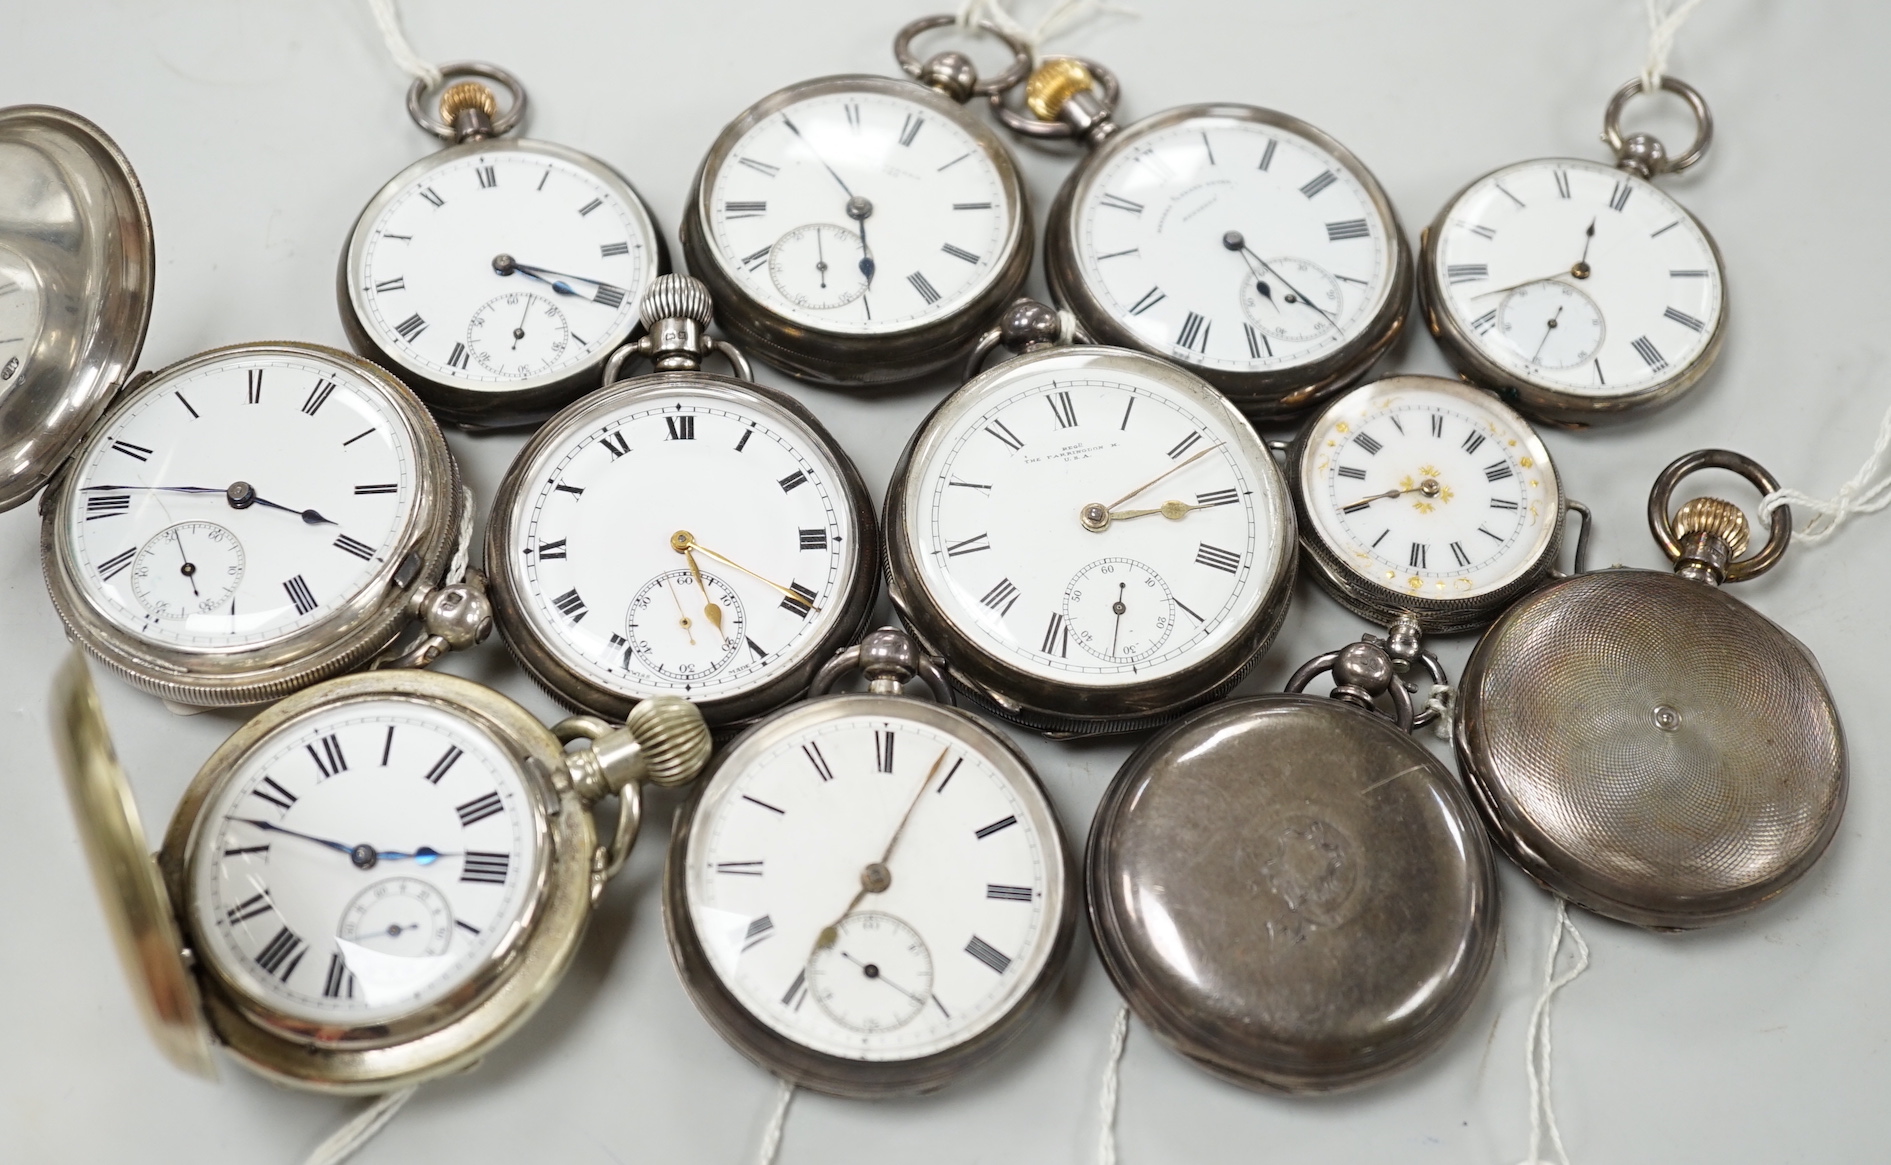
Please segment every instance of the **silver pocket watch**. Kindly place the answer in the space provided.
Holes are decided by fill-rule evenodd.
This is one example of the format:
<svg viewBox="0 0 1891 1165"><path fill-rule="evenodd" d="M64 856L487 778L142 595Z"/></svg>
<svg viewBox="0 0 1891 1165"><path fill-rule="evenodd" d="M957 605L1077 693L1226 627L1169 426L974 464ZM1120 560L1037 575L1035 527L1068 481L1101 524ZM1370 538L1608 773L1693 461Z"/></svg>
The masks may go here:
<svg viewBox="0 0 1891 1165"><path fill-rule="evenodd" d="M726 328L745 348L798 377L839 384L870 385L911 379L956 361L1019 291L1030 267L1034 240L1027 196L1012 156L993 130L963 109L965 101L1014 86L1029 68L1028 51L986 21L979 28L1007 42L1015 58L1002 76L981 82L967 56L948 51L921 62L909 47L918 34L955 23L950 15L912 21L895 39L895 54L911 80L859 75L829 76L788 87L756 102L720 133L695 176L680 234L689 269L708 285Z"/></svg>
<svg viewBox="0 0 1891 1165"><path fill-rule="evenodd" d="M1534 879L1576 904L1611 918L1661 930L1698 927L1727 919L1779 895L1813 866L1836 833L1847 792L1847 752L1836 706L1818 665L1804 645L1720 586L1758 576L1779 562L1791 537L1789 509L1775 509L1766 546L1748 554L1749 527L1740 508L1715 497L1696 497L1670 515L1671 495L1682 478L1708 467L1737 473L1768 495L1780 485L1751 458L1720 449L1686 455L1663 470L1650 495L1648 516L1655 538L1675 565L1675 573L1615 568L1565 578L1520 600L1490 626L1466 665L1460 688L1455 736L1460 763L1498 844Z"/></svg>
<svg viewBox="0 0 1891 1165"><path fill-rule="evenodd" d="M1127 759L1107 789L1093 819L1084 873L1092 930L1103 965L1134 1013L1165 1042L1212 1073L1248 1088L1320 1093L1365 1084L1409 1065L1439 1047L1474 1001L1499 937L1495 861L1473 803L1449 769L1412 738L1413 707L1388 653L1370 641L1320 656L1295 672L1285 693L1220 702L1168 727ZM1336 685L1330 699L1301 694L1309 680L1330 669ZM1382 697L1394 705L1391 718L1374 707Z"/></svg>
<svg viewBox="0 0 1891 1165"><path fill-rule="evenodd" d="M709 734L698 713L681 700L648 701L633 711L627 728L579 717L548 729L513 701L466 679L410 669L346 676L300 692L254 717L211 756L185 793L153 857L82 659L75 654L58 676L52 700L55 741L84 845L139 1008L167 1059L198 1075L215 1076L215 1046L274 1083L333 1094L378 1094L467 1069L514 1032L555 989L579 944L593 906L636 840L643 784L676 785L688 781L708 758ZM589 809L609 795L620 798L615 825L602 837ZM591 742L567 753L566 741Z"/></svg>
<svg viewBox="0 0 1891 1165"><path fill-rule="evenodd" d="M884 526L892 603L925 649L943 659L953 682L996 715L1042 731L1065 734L1125 731L1160 723L1231 688L1273 640L1290 602L1296 554L1294 517L1281 473L1247 420L1225 397L1189 371L1138 351L1058 341L1059 317L1044 305L1020 300L982 340L971 358L967 383L941 402L916 432L895 470L887 495ZM1023 353L980 374L976 368L999 343Z"/></svg>
<svg viewBox="0 0 1891 1165"><path fill-rule="evenodd" d="M831 660L814 682L813 698L767 717L719 754L694 800L678 813L665 879L665 917L673 958L692 999L717 1032L751 1060L797 1085L851 1098L932 1092L1000 1053L1045 1004L1068 959L1077 911L1074 877L1053 809L1026 759L1001 734L964 711L901 695L903 685L918 676L941 702L951 698L945 679L902 632L882 628ZM867 694L824 694L857 672L870 683Z"/></svg>
<svg viewBox="0 0 1891 1165"><path fill-rule="evenodd" d="M344 329L356 351L401 375L445 421L472 429L533 423L599 383L605 362L635 333L642 296L668 263L665 245L649 211L626 180L600 159L554 143L507 136L523 122L528 99L520 81L493 65L466 61L443 67L445 77L460 79L435 96L420 79L408 90L407 109L418 126L449 145L399 172L368 202L353 227L338 270L337 296ZM488 80L509 93L503 111Z"/></svg>
<svg viewBox="0 0 1891 1165"><path fill-rule="evenodd" d="M1054 296L1101 342L1144 351L1182 365L1220 388L1255 422L1291 419L1362 376L1398 337L1410 304L1413 260L1392 204L1377 180L1351 152L1324 132L1289 115L1247 105L1203 104L1169 109L1123 128L1114 119L1120 86L1110 70L1070 57L1050 57L1039 66L1025 86L1025 114L991 98L1002 121L1030 139L1074 139L1089 148L1052 203L1046 230L1045 273Z"/></svg>
<svg viewBox="0 0 1891 1165"><path fill-rule="evenodd" d="M597 715L619 719L639 700L663 693L689 698L717 726L753 718L803 694L819 666L861 634L879 586L878 540L871 498L853 462L814 416L789 396L755 383L739 350L706 335L714 310L703 284L685 275L659 277L641 306L646 335L607 364L607 387L571 405L541 427L516 458L495 494L485 553L499 627L527 672L564 704ZM733 364L735 378L704 372L700 361L718 350ZM654 372L618 381L624 360L648 356Z"/></svg>
<svg viewBox="0 0 1891 1165"><path fill-rule="evenodd" d="M1498 391L1529 416L1559 424L1584 425L1667 402L1694 385L1715 361L1725 336L1727 294L1720 252L1703 225L1650 180L1689 169L1703 157L1713 137L1712 117L1699 91L1670 76L1660 86L1686 100L1698 123L1697 137L1685 153L1672 158L1658 140L1643 132L1624 136L1618 121L1627 102L1642 91L1639 78L1616 91L1605 112L1603 139L1617 157L1613 165L1567 157L1514 163L1478 178L1454 196L1422 235L1419 285L1426 318L1446 355L1467 379Z"/></svg>
<svg viewBox="0 0 1891 1165"><path fill-rule="evenodd" d="M17 181L0 202L0 255L13 291L0 291L0 312L15 311L23 339L0 403L7 433L0 507L21 503L42 485L41 559L51 599L70 635L121 677L174 703L206 707L267 701L375 658L422 665L449 647L471 646L491 629L479 573L463 573L468 505L443 436L418 399L391 375L356 357L319 346L286 342L238 345L196 354L160 370L133 375L149 318L154 263L149 215L130 164L97 126L46 106L0 110L0 160Z"/></svg>

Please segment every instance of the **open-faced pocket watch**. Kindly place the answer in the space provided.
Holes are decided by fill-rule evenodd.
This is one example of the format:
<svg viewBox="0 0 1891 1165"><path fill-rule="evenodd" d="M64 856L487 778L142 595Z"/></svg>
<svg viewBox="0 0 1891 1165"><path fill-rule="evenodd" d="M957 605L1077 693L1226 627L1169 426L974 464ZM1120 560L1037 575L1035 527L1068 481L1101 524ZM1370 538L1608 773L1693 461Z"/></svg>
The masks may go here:
<svg viewBox="0 0 1891 1165"><path fill-rule="evenodd" d="M130 164L98 128L70 113L43 106L0 110L0 164L12 178L0 194L0 257L14 291L0 291L0 313L16 302L32 303L8 386L0 391L1 507L18 504L51 479L41 497L43 569L52 601L71 636L124 678L175 703L203 706L261 703L389 652L412 664L483 638L492 623L477 572L448 578L452 555L464 563L467 505L445 439L419 400L390 374L354 356L314 345L280 342L214 348L157 371L133 375L148 318L153 267L150 219Z"/></svg>
<svg viewBox="0 0 1891 1165"><path fill-rule="evenodd" d="M1462 673L1455 736L1461 766L1498 843L1536 880L1572 902L1609 917L1657 929L1700 927L1736 915L1778 895L1810 869L1834 837L1847 793L1847 754L1836 707L1818 665L1803 644L1719 586L1759 575L1780 561L1792 534L1789 508L1773 510L1767 545L1747 555L1749 528L1740 508L1715 497L1697 497L1670 516L1671 494L1684 476L1709 468L1733 471L1768 495L1780 489L1772 475L1745 455L1707 449L1679 458L1659 475L1649 500L1650 529L1677 569L1671 573L1621 568L1582 573L1538 590L1502 614L1480 641Z"/></svg>
<svg viewBox="0 0 1891 1165"><path fill-rule="evenodd" d="M1210 104L1177 107L1122 128L1113 120L1119 87L1111 71L1072 57L1050 57L1037 68L1025 87L1026 114L991 99L1001 119L1019 134L1038 139L1075 139L1090 148L1053 201L1046 230L1045 273L1053 294L1099 341L1145 351L1179 363L1221 389L1253 420L1268 421L1296 416L1363 375L1398 336L1411 298L1412 260L1394 209L1377 180L1349 150L1315 127L1279 112L1244 105Z"/></svg>
<svg viewBox="0 0 1891 1165"><path fill-rule="evenodd" d="M1712 139L1712 120L1702 95L1684 82L1665 76L1660 86L1686 100L1699 123L1695 141L1683 155L1671 158L1660 142L1644 132L1623 136L1618 119L1627 102L1643 90L1638 78L1616 91L1605 112L1603 139L1617 156L1614 166L1568 157L1518 162L1478 178L1453 197L1423 233L1419 284L1426 318L1446 355L1466 378L1501 392L1527 414L1554 423L1582 425L1668 401L1698 382L1714 361L1724 338L1727 304L1721 257L1712 237L1691 214L1649 181L1698 163Z"/></svg>
<svg viewBox="0 0 1891 1165"><path fill-rule="evenodd" d="M888 490L885 523L891 601L924 647L944 660L953 681L997 715L1043 731L1078 734L1129 730L1160 723L1232 687L1272 640L1288 610L1296 555L1293 514L1281 474L1247 420L1219 392L1188 371L1142 353L1112 347L1058 344L1059 318L1045 305L1020 300L979 343L970 370L998 343L1025 353L972 377L928 416L901 457Z"/></svg>
<svg viewBox="0 0 1891 1165"><path fill-rule="evenodd" d="M979 27L1006 41L1016 56L1004 75L981 82L967 56L951 51L920 62L909 47L918 34L954 23L952 16L934 16L908 24L895 39L895 54L912 81L855 74L827 77L791 86L758 101L721 132L698 171L680 232L690 271L708 284L728 331L749 350L796 376L833 383L867 385L910 379L957 360L1021 289L1033 249L1032 218L1014 158L993 130L963 109L963 102L1016 85L1028 68L1028 51L985 21Z"/></svg>
<svg viewBox="0 0 1891 1165"><path fill-rule="evenodd" d="M532 423L599 383L604 364L638 327L638 303L667 264L666 248L650 213L627 181L606 163L572 148L505 135L523 123L526 93L518 79L490 64L466 62L443 66L444 77L460 80L437 95L437 114L426 106L434 96L419 79L408 90L407 109L420 128L450 144L393 176L361 211L341 258L336 291L345 332L358 352L396 371L447 421L473 429ZM510 95L503 112L492 89L476 77L496 83Z"/></svg>
<svg viewBox="0 0 1891 1165"><path fill-rule="evenodd" d="M84 844L139 1006L167 1058L202 1075L214 1075L213 1044L275 1082L330 1093L381 1093L467 1068L505 1039L548 997L569 964L597 899L636 841L642 785L689 781L709 756L709 734L697 711L678 699L645 702L622 728L580 717L549 729L511 700L465 679L410 669L341 677L299 693L255 716L213 754L186 790L154 860L82 659L75 655L58 677L52 703L55 741ZM589 807L612 794L620 798L615 827L602 839ZM565 742L581 738L591 746L567 752Z"/></svg>
<svg viewBox="0 0 1891 1165"><path fill-rule="evenodd" d="M1495 862L1472 801L1449 769L1411 737L1413 706L1385 649L1365 641L1316 658L1293 674L1286 693L1221 702L1168 727L1126 760L1096 809L1086 855L1085 883L1092 930L1103 964L1131 1008L1164 1041L1208 1070L1243 1086L1312 1093L1359 1085L1392 1073L1436 1049L1471 1005L1492 959L1499 929ZM1312 677L1331 670L1334 699L1300 694ZM1390 719L1374 706L1388 697L1395 711Z"/></svg>
<svg viewBox="0 0 1891 1165"><path fill-rule="evenodd" d="M637 701L662 692L686 697L719 726L754 717L802 694L820 665L862 632L879 585L877 537L870 495L853 463L815 417L787 395L751 382L747 362L735 348L706 336L713 309L703 284L687 276L665 275L641 305L647 334L609 364L610 386L572 405L542 426L514 461L495 497L485 545L499 627L527 671L558 699L577 709L619 719ZM734 365L736 379L701 371L702 358L718 348ZM622 361L646 355L658 371L617 382Z"/></svg>
<svg viewBox="0 0 1891 1165"><path fill-rule="evenodd" d="M673 956L687 990L713 1027L748 1058L797 1085L843 1096L872 1097L933 1091L994 1056L1022 1031L1056 984L1068 957L1077 913L1073 873L1053 808L1026 759L1000 732L954 707L902 696L903 685L919 676L940 702L951 699L945 679L899 630L880 629L829 661L813 684L814 697L765 719L719 753L696 798L678 814L665 875L665 918ZM870 683L867 694L825 694L856 671Z"/></svg>

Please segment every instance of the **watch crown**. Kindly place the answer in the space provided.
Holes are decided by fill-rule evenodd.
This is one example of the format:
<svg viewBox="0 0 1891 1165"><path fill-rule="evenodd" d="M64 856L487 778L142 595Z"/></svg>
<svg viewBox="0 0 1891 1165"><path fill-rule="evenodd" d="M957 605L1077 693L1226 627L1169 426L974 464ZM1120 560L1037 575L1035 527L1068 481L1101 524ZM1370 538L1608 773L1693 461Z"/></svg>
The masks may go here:
<svg viewBox="0 0 1891 1165"><path fill-rule="evenodd" d="M713 304L707 288L700 280L681 274L668 274L657 277L640 305L640 316L645 328L655 332L657 322L667 319L686 319L694 321L700 328L707 329L713 321Z"/></svg>
<svg viewBox="0 0 1891 1165"><path fill-rule="evenodd" d="M655 696L642 701L632 708L626 720L626 727L640 747L648 781L666 787L684 784L696 776L708 760L712 747L710 731L696 706L680 698L672 696Z"/></svg>
<svg viewBox="0 0 1891 1165"><path fill-rule="evenodd" d="M440 118L449 125L456 125L461 114L475 111L481 114L489 121L496 116L498 108L497 100L491 89L478 81L463 81L450 86L442 92L440 99Z"/></svg>
<svg viewBox="0 0 1891 1165"><path fill-rule="evenodd" d="M1089 69L1073 58L1060 57L1047 60L1037 67L1026 81L1025 104L1033 115L1044 121L1057 121L1066 103L1077 94L1095 88L1096 82Z"/></svg>
<svg viewBox="0 0 1891 1165"><path fill-rule="evenodd" d="M1748 521L1739 507L1717 497L1703 496L1691 500L1682 505L1674 518L1673 527L1677 538L1684 539L1691 534L1706 534L1718 539L1726 545L1729 558L1739 558L1749 546L1750 530Z"/></svg>

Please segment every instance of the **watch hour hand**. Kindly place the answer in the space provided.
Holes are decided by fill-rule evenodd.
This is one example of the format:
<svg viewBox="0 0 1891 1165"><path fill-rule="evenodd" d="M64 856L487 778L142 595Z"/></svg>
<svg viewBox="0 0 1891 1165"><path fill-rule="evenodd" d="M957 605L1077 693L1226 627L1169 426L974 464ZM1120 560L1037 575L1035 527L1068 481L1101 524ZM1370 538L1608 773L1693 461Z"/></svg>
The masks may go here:
<svg viewBox="0 0 1891 1165"><path fill-rule="evenodd" d="M1209 507L1205 505L1186 503L1179 500L1168 500L1158 507L1129 510L1112 510L1107 515L1111 522L1123 521L1155 514L1159 514L1172 521L1179 521L1191 512Z"/></svg>
<svg viewBox="0 0 1891 1165"><path fill-rule="evenodd" d="M891 874L887 866L904 830L951 750L949 746L943 749L932 764L896 826L879 860L865 867L860 876L861 886L848 905L835 920L819 932L814 944L814 953L832 946L838 939L838 926L853 912L868 893L883 891L891 884Z"/></svg>
<svg viewBox="0 0 1891 1165"><path fill-rule="evenodd" d="M811 611L820 611L819 607L813 605L809 596L788 586L784 586L718 552L704 546L695 540L690 532L679 530L670 537L672 549L685 556L700 585L701 579L693 561L692 552L704 554L769 586L795 602L806 606Z"/></svg>

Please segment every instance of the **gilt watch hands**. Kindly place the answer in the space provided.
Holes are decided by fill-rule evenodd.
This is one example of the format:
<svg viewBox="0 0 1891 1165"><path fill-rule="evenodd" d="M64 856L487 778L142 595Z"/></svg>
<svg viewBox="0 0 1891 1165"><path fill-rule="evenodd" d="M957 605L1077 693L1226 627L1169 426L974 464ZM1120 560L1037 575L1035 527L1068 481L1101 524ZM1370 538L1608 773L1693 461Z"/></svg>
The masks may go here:
<svg viewBox="0 0 1891 1165"><path fill-rule="evenodd" d="M704 598L704 616L718 632L719 636L726 642L726 635L722 627L722 612L720 606L711 599L707 590L705 581L690 549L684 549L683 552L690 572Z"/></svg>
<svg viewBox="0 0 1891 1165"><path fill-rule="evenodd" d="M1348 505L1344 509L1349 511L1357 507L1367 506L1376 501L1397 499L1407 493L1420 492L1429 497L1436 497L1442 492L1443 486L1434 478L1428 477L1412 487L1394 489L1378 494L1368 496Z"/></svg>
<svg viewBox="0 0 1891 1165"><path fill-rule="evenodd" d="M1481 293L1470 298L1474 300L1505 293L1538 283L1552 282L1566 276L1581 280L1587 279L1594 273L1586 259L1594 237L1596 223L1594 219L1585 231L1585 240L1580 259L1565 271L1561 270L1545 276L1526 280L1504 287Z"/></svg>
<svg viewBox="0 0 1891 1165"><path fill-rule="evenodd" d="M307 524L339 525L313 509L299 510L259 497L250 483L238 481L225 488L192 486L102 485L82 487L80 492L112 492L142 490L210 495L224 495L232 509L246 509L254 505L298 515Z"/></svg>
<svg viewBox="0 0 1891 1165"><path fill-rule="evenodd" d="M849 904L834 921L818 933L814 946L815 952L831 947L838 941L838 927L858 906L868 893L882 892L891 886L892 877L887 865L907 825L950 751L949 746L943 749L930 767L892 834L879 860L866 866L860 876L861 886Z"/></svg>
<svg viewBox="0 0 1891 1165"><path fill-rule="evenodd" d="M695 645L692 628L692 622L683 610L680 599L666 580L662 584L664 588L671 596L678 612L680 625L685 631L691 646ZM720 633L719 619L720 611L716 608L716 617L711 621L717 624ZM701 580L699 572L695 572L693 562L692 571L700 586ZM706 603L705 612L716 606L712 603ZM705 599L707 599L707 593L705 588Z"/></svg>
<svg viewBox="0 0 1891 1165"><path fill-rule="evenodd" d="M427 846L418 847L414 852L394 851L381 851L365 843L353 846L289 829L261 819L234 817L229 819L251 825L266 831L280 833L309 841L348 855L356 866L366 870L382 860L413 860L420 865L428 865L440 858L462 855L439 851Z"/></svg>
<svg viewBox="0 0 1891 1165"><path fill-rule="evenodd" d="M812 604L808 595L777 583L763 575L697 542L689 531L678 530L670 539L672 549L685 556L700 586L702 581L690 552L699 552L760 581L796 602L807 606L810 611L820 611L819 607ZM712 623L718 622L716 618L711 618Z"/></svg>
<svg viewBox="0 0 1891 1165"><path fill-rule="evenodd" d="M1223 442L1218 441L1211 444L1128 492L1113 502L1107 504L1092 502L1080 507L1079 514L1080 522L1085 528L1094 532L1101 532L1120 516L1115 512L1118 507L1222 446ZM1138 516L1168 508L1166 502L1164 507L1150 511L1131 511L1127 516Z"/></svg>

